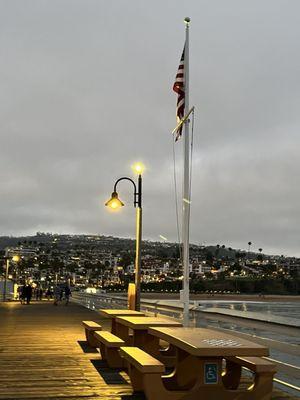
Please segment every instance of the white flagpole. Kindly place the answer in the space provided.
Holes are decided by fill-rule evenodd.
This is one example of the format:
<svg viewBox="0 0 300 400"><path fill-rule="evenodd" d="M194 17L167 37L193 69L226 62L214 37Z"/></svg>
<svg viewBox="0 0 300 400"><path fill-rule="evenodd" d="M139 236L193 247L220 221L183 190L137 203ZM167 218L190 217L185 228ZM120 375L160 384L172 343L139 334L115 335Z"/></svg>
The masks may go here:
<svg viewBox="0 0 300 400"><path fill-rule="evenodd" d="M189 231L190 209L190 149L189 126L189 120L187 119L184 124L184 128L185 128L183 136L184 144L184 165L183 184L182 215L182 228L183 250L183 301L184 303L183 320L184 327L189 325ZM185 96L185 109L189 111L189 28L190 18L185 18L186 30L185 50L184 59L184 74Z"/></svg>

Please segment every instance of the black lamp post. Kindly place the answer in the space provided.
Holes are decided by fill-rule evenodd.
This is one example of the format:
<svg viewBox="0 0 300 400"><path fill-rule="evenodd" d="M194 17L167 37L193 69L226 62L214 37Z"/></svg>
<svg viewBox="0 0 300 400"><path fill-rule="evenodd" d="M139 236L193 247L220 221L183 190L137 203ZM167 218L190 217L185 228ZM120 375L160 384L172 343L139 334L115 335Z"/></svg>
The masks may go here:
<svg viewBox="0 0 300 400"><path fill-rule="evenodd" d="M135 308L138 312L140 309L140 292L141 270L141 251L142 229L142 169L141 165L136 165L135 169L138 173L138 180L137 185L131 178L125 177L121 177L115 182L113 192L110 200L109 200L104 204L114 210L115 210L125 205L119 198L117 191L117 186L120 181L125 180L129 181L133 184L134 188L134 200L133 204L136 209L136 245L135 268L135 289L136 293L135 304Z"/></svg>

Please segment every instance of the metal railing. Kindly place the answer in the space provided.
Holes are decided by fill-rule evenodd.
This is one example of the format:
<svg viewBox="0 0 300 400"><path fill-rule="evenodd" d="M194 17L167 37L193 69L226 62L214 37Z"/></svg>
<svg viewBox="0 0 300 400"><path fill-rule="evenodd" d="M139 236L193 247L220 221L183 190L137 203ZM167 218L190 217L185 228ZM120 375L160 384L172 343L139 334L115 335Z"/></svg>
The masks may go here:
<svg viewBox="0 0 300 400"><path fill-rule="evenodd" d="M190 305L190 326L209 327L222 332L247 339L267 347L271 350L271 353L275 352L276 358L267 358L271 361L277 364L278 375L281 377L273 379L278 385L283 386L290 392L300 394L300 389L297 385L300 379L300 367L291 362L287 362L287 358L296 358L300 356L300 346L296 343L300 336L300 328L276 322L266 321L235 315L227 314L225 309L201 309L195 305ZM73 300L88 308L96 311L100 308L127 308L127 298L124 296L111 295L106 293L94 294L89 294L81 292L75 292L73 295ZM183 308L181 304L171 304L171 302L160 300L148 300L141 300L141 310L156 316L161 315L169 316L178 320L182 320L183 316Z"/></svg>

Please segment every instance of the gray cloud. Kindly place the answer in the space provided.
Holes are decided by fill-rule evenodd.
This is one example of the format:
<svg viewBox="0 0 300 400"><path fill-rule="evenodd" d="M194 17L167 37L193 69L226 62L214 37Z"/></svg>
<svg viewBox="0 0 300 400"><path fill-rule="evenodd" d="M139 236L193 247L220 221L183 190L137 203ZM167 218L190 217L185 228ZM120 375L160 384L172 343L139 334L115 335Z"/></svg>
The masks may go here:
<svg viewBox="0 0 300 400"><path fill-rule="evenodd" d="M134 236L134 210L131 206L132 188L125 183L120 186L122 197L130 207L124 207L122 212L112 215L103 207L103 203L111 193L114 181L119 176L131 174L130 165L139 158L148 166L144 178L144 237L158 240L161 234L171 240L176 240L171 130L174 126L176 96L171 90L184 40L183 16L191 16L191 85L190 102L196 106L196 111L191 228L191 241L198 243L217 243L244 248L251 239L254 249L261 247L267 252L300 256L299 239L300 222L298 173L300 165L298 154L300 120L299 39L300 5L297 0L229 1L225 2L189 1L184 5L178 1L151 2L141 1L108 2L92 0L29 1L3 0L0 4L0 132L1 136L0 157L0 234L32 233L38 230L61 232L84 232ZM178 174L180 179L181 143L176 144Z"/></svg>

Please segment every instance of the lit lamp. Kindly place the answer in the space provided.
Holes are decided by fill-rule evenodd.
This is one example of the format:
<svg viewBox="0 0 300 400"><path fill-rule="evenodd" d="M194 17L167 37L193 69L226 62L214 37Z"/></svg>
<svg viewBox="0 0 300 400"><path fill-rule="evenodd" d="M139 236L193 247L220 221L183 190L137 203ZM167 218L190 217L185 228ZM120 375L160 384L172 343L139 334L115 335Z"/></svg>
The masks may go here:
<svg viewBox="0 0 300 400"><path fill-rule="evenodd" d="M8 255L8 251L7 250L6 261L6 265L5 278L3 288L3 301L6 301L6 290L8 277L9 269L10 259ZM18 262L20 260L20 256L16 255L14 255L11 259L13 260L11 261Z"/></svg>
<svg viewBox="0 0 300 400"><path fill-rule="evenodd" d="M119 208L123 206L124 206L124 204L118 197L118 193L114 191L112 194L111 199L106 202L105 205L105 206L109 206L110 208L114 210Z"/></svg>
<svg viewBox="0 0 300 400"><path fill-rule="evenodd" d="M141 250L142 228L142 175L144 167L141 163L137 163L132 166L132 168L138 175L138 180L137 185L132 179L127 177L123 177L119 179L115 182L113 192L111 198L104 204L114 210L116 210L124 206L124 203L119 199L117 191L117 185L120 181L124 180L128 180L133 184L134 188L134 206L136 209L136 246L135 269L135 290L136 294L135 301L135 308L138 312L140 309L140 291L141 269Z"/></svg>

